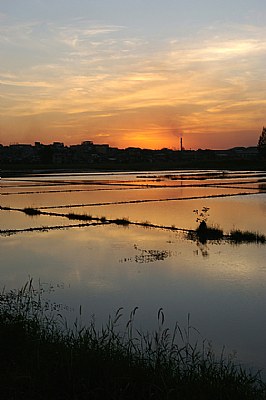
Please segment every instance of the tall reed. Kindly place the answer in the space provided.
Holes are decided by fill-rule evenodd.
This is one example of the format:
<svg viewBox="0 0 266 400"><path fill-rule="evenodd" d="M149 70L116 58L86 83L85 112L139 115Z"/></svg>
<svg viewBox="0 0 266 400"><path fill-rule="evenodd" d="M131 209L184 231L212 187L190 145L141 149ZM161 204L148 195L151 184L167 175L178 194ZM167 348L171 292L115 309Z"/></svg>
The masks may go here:
<svg viewBox="0 0 266 400"><path fill-rule="evenodd" d="M252 375L236 364L223 353L218 358L211 347L192 326L188 315L186 327L182 328L177 323L172 333L165 325L165 315L161 307L158 311L157 320L158 326L153 332L143 332L137 329L135 320L139 308L132 310L127 321L123 323L123 308L118 309L100 329L96 328L95 318L91 318L87 325L81 322L82 308L72 328L66 323L60 312L60 307L43 298L43 291L41 285L35 290L31 279L21 290L3 291L0 296L0 354L1 358L0 381L0 388L3 398L36 399L102 399L213 399L266 399L265 385L256 374Z"/></svg>

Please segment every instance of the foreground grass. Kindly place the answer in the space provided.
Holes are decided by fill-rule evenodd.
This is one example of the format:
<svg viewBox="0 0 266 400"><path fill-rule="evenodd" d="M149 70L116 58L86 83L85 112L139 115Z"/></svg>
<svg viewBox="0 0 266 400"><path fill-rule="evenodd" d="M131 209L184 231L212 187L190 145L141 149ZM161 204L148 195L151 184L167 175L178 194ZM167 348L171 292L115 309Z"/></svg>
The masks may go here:
<svg viewBox="0 0 266 400"><path fill-rule="evenodd" d="M183 330L177 325L172 335L164 326L164 315L161 308L158 313L158 328L156 332L143 334L132 328L136 309L132 311L123 333L116 328L121 316L121 309L98 331L93 320L85 327L76 322L71 330L65 326L56 311L56 306L42 300L41 291L34 291L31 280L22 290L3 292L0 298L0 390L2 399L135 399L222 399L266 399L265 385L259 378L248 373L222 356L217 359L211 349L202 345L192 345L190 338L192 329L188 319L188 326Z"/></svg>

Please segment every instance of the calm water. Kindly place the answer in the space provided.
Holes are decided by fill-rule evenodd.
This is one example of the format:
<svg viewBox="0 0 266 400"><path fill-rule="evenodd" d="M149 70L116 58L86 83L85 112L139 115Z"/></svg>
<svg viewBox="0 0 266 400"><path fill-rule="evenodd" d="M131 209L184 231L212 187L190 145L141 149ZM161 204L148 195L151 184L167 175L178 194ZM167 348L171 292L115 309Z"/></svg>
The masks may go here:
<svg viewBox="0 0 266 400"><path fill-rule="evenodd" d="M99 324L103 322L121 306L126 317L135 306L139 307L136 318L136 325L144 330L156 328L157 311L161 306L164 310L167 326L172 329L176 321L184 327L189 313L192 325L198 329L203 337L211 341L219 353L225 344L228 353L237 352L237 360L249 366L266 369L266 318L264 310L266 302L266 245L247 244L233 245L225 242L201 244L187 240L184 234L162 229L154 229L131 225L127 227L100 224L83 227L68 227L69 224L79 224L62 216L44 216L30 217L18 211L0 210L1 285L11 289L21 287L31 276L35 282L41 281L44 286L56 288L50 295L53 300L69 306L68 317L74 319L81 304L84 323L94 314ZM45 211L63 214L72 213L84 213L99 217L114 218L127 218L131 220L188 229L196 229L194 209L210 208L208 222L221 227L226 233L235 228L260 232L266 235L266 174L246 171L241 173L228 173L216 171L144 172L137 173L89 174L54 174L1 180L1 206L22 209L26 207L35 207ZM46 227L46 230L28 232L27 228Z"/></svg>

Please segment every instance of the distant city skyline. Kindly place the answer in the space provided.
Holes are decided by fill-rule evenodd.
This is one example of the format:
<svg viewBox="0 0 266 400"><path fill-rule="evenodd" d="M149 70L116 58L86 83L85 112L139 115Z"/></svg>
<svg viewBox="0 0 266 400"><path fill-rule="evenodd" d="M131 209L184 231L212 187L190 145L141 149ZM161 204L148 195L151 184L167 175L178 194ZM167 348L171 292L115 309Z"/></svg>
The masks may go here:
<svg viewBox="0 0 266 400"><path fill-rule="evenodd" d="M0 159L1 169L5 170L23 168L37 168L42 166L46 168L58 167L73 168L81 167L88 168L86 167L100 168L104 166L109 169L139 168L142 164L143 169L156 166L156 168L175 168L197 166L197 167L228 168L233 163L234 167L241 165L250 166L260 168L263 162L260 156L258 147L237 147L225 150L212 150L208 149L188 150L183 149L181 137L180 142L180 147L177 151L166 148L158 150L142 148L130 147L124 149L113 147L108 144L96 144L89 140L72 145L66 146L61 142L54 142L47 145L36 141L34 145L17 143L6 146L0 145Z"/></svg>
<svg viewBox="0 0 266 400"><path fill-rule="evenodd" d="M7 145L11 143L31 143L38 141L46 144L58 141L70 145L87 140L120 148L135 147L155 149L167 148L179 149L181 136L185 149L226 149L238 146L243 147L256 146L261 129L265 125L266 87L265 63L266 59L266 2L259 0L200 0L145 0L78 0L74 2L67 0L0 0L0 52L1 56L0 75L0 143Z"/></svg>
<svg viewBox="0 0 266 400"><path fill-rule="evenodd" d="M133 149L144 150L159 150L182 151L194 151L201 150L206 151L210 150L217 151L240 149L247 149L258 148L258 142L253 146L236 146L229 148L222 149L216 148L217 149L203 148L199 148L197 149L185 148L182 136L179 141L179 145L174 148L162 147L163 148L154 149L145 147L137 146L128 146L124 148L110 145L107 141L103 143L95 142L87 138L87 139L80 142L71 143L69 144L62 141L53 141L45 143L39 140L35 140L33 143L25 142L13 142L6 144L0 142L0 148L17 147L21 147L25 146L26 147L30 146L33 147L38 147L42 146L47 147L51 146L59 148L66 147L87 146L98 147L121 150Z"/></svg>

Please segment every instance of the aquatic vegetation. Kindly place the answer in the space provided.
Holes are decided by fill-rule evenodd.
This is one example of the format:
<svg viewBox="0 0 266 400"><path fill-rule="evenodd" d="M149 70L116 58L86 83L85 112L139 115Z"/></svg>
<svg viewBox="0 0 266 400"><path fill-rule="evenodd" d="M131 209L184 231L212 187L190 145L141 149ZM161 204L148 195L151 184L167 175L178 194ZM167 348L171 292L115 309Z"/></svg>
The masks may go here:
<svg viewBox="0 0 266 400"><path fill-rule="evenodd" d="M36 209L37 208L28 207L21 210L27 215L32 216L40 215L41 214L40 210Z"/></svg>
<svg viewBox="0 0 266 400"><path fill-rule="evenodd" d="M6 211L10 211L13 209L7 206L0 206L0 210Z"/></svg>
<svg viewBox="0 0 266 400"><path fill-rule="evenodd" d="M116 225L120 225L127 226L132 223L133 222L131 222L126 218L118 218L114 220L110 220L110 222L112 222L116 224Z"/></svg>
<svg viewBox="0 0 266 400"><path fill-rule="evenodd" d="M229 234L224 234L223 230L218 227L212 226L208 226L207 224L209 208L204 206L201 211L197 210L192 210L197 216L196 222L199 224L195 231L191 231L187 233L188 239L193 240L197 240L201 243L205 243L212 240L217 241L226 240L233 244L249 243L266 244L266 236L257 232L246 231L242 231L239 229L231 230Z"/></svg>
<svg viewBox="0 0 266 400"><path fill-rule="evenodd" d="M70 213L66 214L62 213L47 212L34 208L26 208L22 209L0 206L0 210L19 211L31 216L40 215L46 215L60 217L65 217L70 220L85 221L93 221L104 224L114 224L124 226L134 225L149 228L160 229L183 232L186 238L190 240L196 240L203 244L209 241L218 241L225 240L235 244L248 243L266 244L266 236L257 232L234 230L227 234L218 226L208 226L207 223L209 208L204 206L201 211L197 210L192 210L197 216L196 222L200 222L198 226L195 230L189 229L179 228L174 225L167 226L154 224L148 221L144 221L140 222L132 221L127 218L123 218L109 219L105 216L99 217L93 216L86 214ZM64 228L91 226L96 225L94 223L85 224L52 226L32 228L16 229L8 229L0 230L0 235L9 235L21 232L34 231L38 231L42 232L54 229L66 229Z"/></svg>
<svg viewBox="0 0 266 400"><path fill-rule="evenodd" d="M191 239L195 239L202 243L206 243L208 239L209 240L220 240L224 238L224 235L223 230L218 227L213 226L209 226L207 225L207 221L209 216L209 212L210 208L208 207L203 207L200 212L198 209L194 209L193 212L197 216L196 221L197 224L198 222L198 226L195 231L192 231L188 233L188 238Z"/></svg>
<svg viewBox="0 0 266 400"><path fill-rule="evenodd" d="M207 226L205 227L201 225L200 227L196 229L196 236L199 241L203 243L207 241L208 240L221 240L225 237L224 236L223 230L213 227L209 227Z"/></svg>
<svg viewBox="0 0 266 400"><path fill-rule="evenodd" d="M171 256L172 252L168 250L158 250L150 249L152 250L140 249L138 246L134 245L135 250L136 250L140 253L135 256L135 262L138 263L148 263L158 261L162 261Z"/></svg>
<svg viewBox="0 0 266 400"><path fill-rule="evenodd" d="M223 230L220 229L215 227L208 227L203 224L194 231L191 231L193 230L187 232L186 237L190 240L194 240L199 241L199 242L204 244L208 241L220 241L224 239L225 239L225 234L224 236Z"/></svg>
<svg viewBox="0 0 266 400"><path fill-rule="evenodd" d="M63 320L61 314L62 310L61 305L56 305L43 298L43 289L34 290L31 279L21 290L3 291L0 296L0 344L1 364L5 367L0 369L0 386L2 398L53 399L82 399L86 398L135 399L173 400L179 398L185 400L218 399L263 400L266 394L266 385L257 374L251 374L235 363L230 355L226 356L224 352L217 357L210 344L201 338L200 334L191 324L189 314L187 320L187 325L183 328L176 324L172 332L165 325L165 315L161 307L157 312L157 327L154 331L144 333L135 328L138 306L132 310L125 324L122 323L123 318L122 308L118 309L99 330L93 318L85 326L80 322L81 310L72 328Z"/></svg>
<svg viewBox="0 0 266 400"><path fill-rule="evenodd" d="M228 236L231 241L236 244L245 243L256 243L265 244L266 242L266 236L257 232L247 231L242 231L238 229L234 230L232 230Z"/></svg>
<svg viewBox="0 0 266 400"><path fill-rule="evenodd" d="M79 220L88 221L92 220L92 216L91 215L83 214L67 213L69 214L62 214L62 216L64 216L71 220Z"/></svg>
<svg viewBox="0 0 266 400"><path fill-rule="evenodd" d="M144 227L150 227L154 224L152 224L148 221L142 221L144 222L140 222L140 225Z"/></svg>
<svg viewBox="0 0 266 400"><path fill-rule="evenodd" d="M67 229L78 228L89 227L98 225L98 223L94 222L90 222L92 223L81 223L77 224L61 225L44 226L38 227L34 227L18 229L6 229L0 230L0 235L5 236L9 236L20 233L29 232L46 232L56 230L63 230Z"/></svg>

